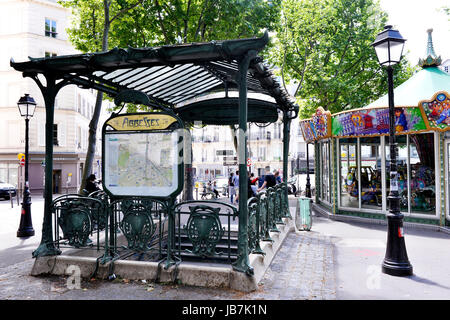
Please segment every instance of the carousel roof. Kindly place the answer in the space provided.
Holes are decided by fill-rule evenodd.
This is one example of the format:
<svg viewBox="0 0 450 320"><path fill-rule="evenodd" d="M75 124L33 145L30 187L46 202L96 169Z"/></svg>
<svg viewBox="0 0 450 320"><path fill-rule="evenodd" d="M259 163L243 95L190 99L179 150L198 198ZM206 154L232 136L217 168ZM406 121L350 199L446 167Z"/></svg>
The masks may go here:
<svg viewBox="0 0 450 320"><path fill-rule="evenodd" d="M417 106L420 101L430 99L436 92L443 91L450 92L450 75L437 67L430 67L424 68L415 74L409 79L394 89L394 100L395 106ZM382 107L388 107L388 96L387 94L366 106L365 108Z"/></svg>

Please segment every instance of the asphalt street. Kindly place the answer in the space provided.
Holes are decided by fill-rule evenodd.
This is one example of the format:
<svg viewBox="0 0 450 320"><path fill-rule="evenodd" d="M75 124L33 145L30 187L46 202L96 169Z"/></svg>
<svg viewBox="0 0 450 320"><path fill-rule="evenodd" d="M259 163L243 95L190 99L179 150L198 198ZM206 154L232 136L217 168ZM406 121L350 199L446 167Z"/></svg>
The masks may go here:
<svg viewBox="0 0 450 320"><path fill-rule="evenodd" d="M30 273L34 259L30 256L40 242L43 210L43 199L38 196L32 196L32 213L35 236L24 240L16 237L20 219L20 208L15 201L13 209L9 201L0 201L0 299L17 300L226 300L401 300L431 299L436 300L450 300L450 273L447 269L450 265L450 235L440 232L409 228L404 232L409 259L414 269L414 275L409 277L394 277L381 273L381 264L384 257L386 245L386 226L341 222L314 215L312 230L295 232L289 235L261 281L257 292L245 293L227 289L212 289L169 284L155 284L143 279L139 281L130 281L126 279L117 279L113 281L83 280L78 288L70 288L67 277L46 276L32 277ZM295 206L295 200L290 200L291 208Z"/></svg>

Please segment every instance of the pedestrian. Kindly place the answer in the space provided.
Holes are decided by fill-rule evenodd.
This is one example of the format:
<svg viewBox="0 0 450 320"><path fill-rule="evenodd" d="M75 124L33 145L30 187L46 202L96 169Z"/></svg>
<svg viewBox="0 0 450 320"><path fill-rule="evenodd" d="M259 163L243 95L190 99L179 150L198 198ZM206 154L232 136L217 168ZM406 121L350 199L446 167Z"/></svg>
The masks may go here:
<svg viewBox="0 0 450 320"><path fill-rule="evenodd" d="M219 193L217 189L217 185L216 181L213 181L213 184L212 189L216 196L216 198L219 198Z"/></svg>
<svg viewBox="0 0 450 320"><path fill-rule="evenodd" d="M253 173L248 173L248 181L247 196L248 198L246 199L250 199L250 198L255 196L257 194L254 191L253 186L254 188L254 184L252 184L253 179L254 177Z"/></svg>
<svg viewBox="0 0 450 320"><path fill-rule="evenodd" d="M279 171L277 170L274 171L274 175L276 182L276 184L278 184L282 182L281 179L280 174L279 176Z"/></svg>
<svg viewBox="0 0 450 320"><path fill-rule="evenodd" d="M88 194L90 194L95 191L100 190L100 189L97 185L96 181L96 177L95 174L91 174L86 180L86 183L85 190L87 190Z"/></svg>
<svg viewBox="0 0 450 320"><path fill-rule="evenodd" d="M233 198L235 194L234 177L234 173L231 173L229 178L228 183L230 199L231 203L233 203Z"/></svg>
<svg viewBox="0 0 450 320"><path fill-rule="evenodd" d="M253 192L253 195L256 195L257 193L258 186L257 185L258 179L259 178L254 176L254 173L251 173L250 176L250 182L251 188Z"/></svg>
<svg viewBox="0 0 450 320"><path fill-rule="evenodd" d="M233 179L234 187L235 185L235 191L234 189L235 193L236 197L235 196L236 204L238 203L239 195L239 171L236 171L236 173Z"/></svg>
<svg viewBox="0 0 450 320"><path fill-rule="evenodd" d="M264 178L264 182L261 187L257 189L257 193L265 188L267 188L272 187L276 185L276 179L274 175L270 172L270 167L266 167L266 174Z"/></svg>

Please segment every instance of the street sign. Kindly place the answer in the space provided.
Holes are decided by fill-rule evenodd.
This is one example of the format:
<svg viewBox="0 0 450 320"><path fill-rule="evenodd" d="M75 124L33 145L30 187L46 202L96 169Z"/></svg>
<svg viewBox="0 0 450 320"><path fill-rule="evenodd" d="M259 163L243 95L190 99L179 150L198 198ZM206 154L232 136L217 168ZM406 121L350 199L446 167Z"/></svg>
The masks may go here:
<svg viewBox="0 0 450 320"><path fill-rule="evenodd" d="M216 150L216 155L219 156L232 156L234 153L234 151L232 150Z"/></svg>
<svg viewBox="0 0 450 320"><path fill-rule="evenodd" d="M251 160L249 157L247 160L247 166L250 167L252 165Z"/></svg>
<svg viewBox="0 0 450 320"><path fill-rule="evenodd" d="M25 157L24 157L22 158L21 158L19 162L20 166L24 166L25 164Z"/></svg>
<svg viewBox="0 0 450 320"><path fill-rule="evenodd" d="M237 165L237 161L224 161L223 164L223 166L233 166Z"/></svg>

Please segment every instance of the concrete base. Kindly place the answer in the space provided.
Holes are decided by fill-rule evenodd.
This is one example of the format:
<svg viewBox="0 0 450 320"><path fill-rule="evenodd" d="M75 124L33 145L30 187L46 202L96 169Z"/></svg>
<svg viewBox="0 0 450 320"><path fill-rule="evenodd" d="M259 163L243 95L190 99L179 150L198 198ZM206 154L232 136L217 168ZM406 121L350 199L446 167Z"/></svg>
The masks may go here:
<svg viewBox="0 0 450 320"><path fill-rule="evenodd" d="M110 262L98 265L96 277L102 279L107 279L111 269L116 276L123 279L152 281L162 283L175 283L192 286L211 287L223 287L245 292L250 292L256 290L259 283L280 247L288 234L295 230L293 219L284 219L284 224L277 225L280 232L271 232L270 235L274 242L261 242L261 247L266 255L251 254L249 258L250 264L254 269L254 275L250 276L238 271L234 271L230 265L206 263L182 262L165 270L164 263L121 260L114 261L112 267ZM77 275L88 280L94 273L97 263L97 257L103 255L101 251L86 250L85 254L80 250L69 250L58 256L40 257L36 259L31 272L32 276L45 275L72 276ZM295 208L291 208L291 215L295 218L295 212Z"/></svg>

